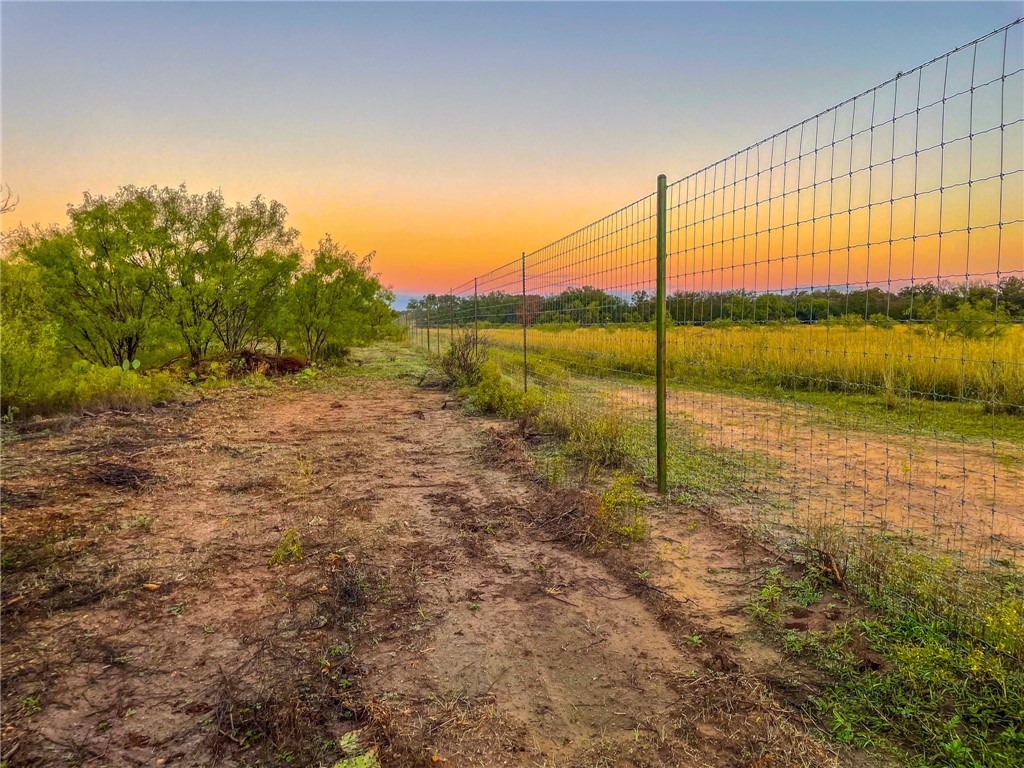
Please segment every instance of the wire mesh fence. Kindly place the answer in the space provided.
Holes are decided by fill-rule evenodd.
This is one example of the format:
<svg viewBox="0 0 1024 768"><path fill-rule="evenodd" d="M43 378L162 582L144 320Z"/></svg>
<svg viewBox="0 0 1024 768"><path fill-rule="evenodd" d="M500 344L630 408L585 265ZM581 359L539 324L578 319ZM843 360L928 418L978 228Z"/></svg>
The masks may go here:
<svg viewBox="0 0 1024 768"><path fill-rule="evenodd" d="M668 463L670 492L694 503L710 503L783 540L789 531L867 584L936 614L960 611L965 598L1005 584L1024 559L1024 24L1019 20L668 185L662 214L655 193L444 294L410 304L410 340L437 353L464 331L486 348L511 380L543 392L549 409L582 409L625 435L621 449L641 472L654 475L658 222L664 223ZM956 606L914 587L921 568L956 582ZM985 624L985 617L966 615L961 620Z"/></svg>

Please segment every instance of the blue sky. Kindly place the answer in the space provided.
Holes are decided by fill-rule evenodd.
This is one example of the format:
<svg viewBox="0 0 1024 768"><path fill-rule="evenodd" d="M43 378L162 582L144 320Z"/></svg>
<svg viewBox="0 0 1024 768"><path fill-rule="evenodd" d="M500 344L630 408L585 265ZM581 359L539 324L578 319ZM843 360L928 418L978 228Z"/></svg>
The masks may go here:
<svg viewBox="0 0 1024 768"><path fill-rule="evenodd" d="M125 183L219 187L233 200L260 194L284 201L309 244L328 231L360 253L375 250L383 278L405 294L440 289L536 247L649 192L658 172L679 177L1022 15L1022 3L448 3L179 3L6 3L2 4L3 178L21 197L18 222L61 222L65 206L87 190L104 194Z"/></svg>

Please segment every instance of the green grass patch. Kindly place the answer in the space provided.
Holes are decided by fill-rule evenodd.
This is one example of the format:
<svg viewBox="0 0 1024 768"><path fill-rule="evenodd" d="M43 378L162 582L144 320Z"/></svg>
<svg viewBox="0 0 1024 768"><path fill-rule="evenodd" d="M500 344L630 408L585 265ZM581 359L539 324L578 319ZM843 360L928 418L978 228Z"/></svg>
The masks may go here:
<svg viewBox="0 0 1024 768"><path fill-rule="evenodd" d="M814 566L798 580L787 579L778 568L766 571L764 584L749 606L750 613L765 624L787 652L806 657L826 674L827 685L811 702L815 713L838 741L894 754L906 765L922 768L1003 768L1024 765L1024 578L1010 569L996 577L961 572L949 561L893 549L886 553L887 565L884 574L865 562L848 571L849 585L864 597L871 612L868 618L844 618L828 629L816 631L782 630L787 615L797 607L814 607L835 600L834 585Z"/></svg>

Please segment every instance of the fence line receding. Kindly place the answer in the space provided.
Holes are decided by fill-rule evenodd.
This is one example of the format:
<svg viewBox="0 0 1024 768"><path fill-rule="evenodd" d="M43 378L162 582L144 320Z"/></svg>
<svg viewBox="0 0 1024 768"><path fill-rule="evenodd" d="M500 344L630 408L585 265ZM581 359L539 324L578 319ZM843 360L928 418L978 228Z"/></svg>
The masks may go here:
<svg viewBox="0 0 1024 768"><path fill-rule="evenodd" d="M943 613L937 597L919 595L891 563L914 558L915 567L948 569L962 593L1016 575L1024 555L1024 24L1021 19L666 186L663 216L654 192L532 253L469 280L448 293L411 302L406 316L411 340L438 353L458 334L471 331L513 381L628 423L638 470L655 478L657 261L658 223L665 227L666 400L669 493L698 504L710 503L769 533L792 533L878 584L884 583L920 608Z"/></svg>

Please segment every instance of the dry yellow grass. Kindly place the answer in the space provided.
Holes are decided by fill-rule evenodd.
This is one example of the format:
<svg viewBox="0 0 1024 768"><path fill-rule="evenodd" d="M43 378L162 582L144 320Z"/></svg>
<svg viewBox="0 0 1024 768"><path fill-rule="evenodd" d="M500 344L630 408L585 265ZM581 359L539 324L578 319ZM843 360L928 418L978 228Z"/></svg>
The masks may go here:
<svg viewBox="0 0 1024 768"><path fill-rule="evenodd" d="M772 325L751 327L674 327L668 335L668 376L678 381L708 383L742 382L785 386L790 389L879 393L884 395L976 401L998 411L1012 412L1024 409L1024 327L1013 326L994 339L966 339L903 326L892 327L824 325ZM551 358L596 374L603 370L654 375L654 332L648 327L610 326L554 330L531 328L528 332L528 347ZM521 346L520 328L492 328L480 331L481 336L504 348Z"/></svg>

